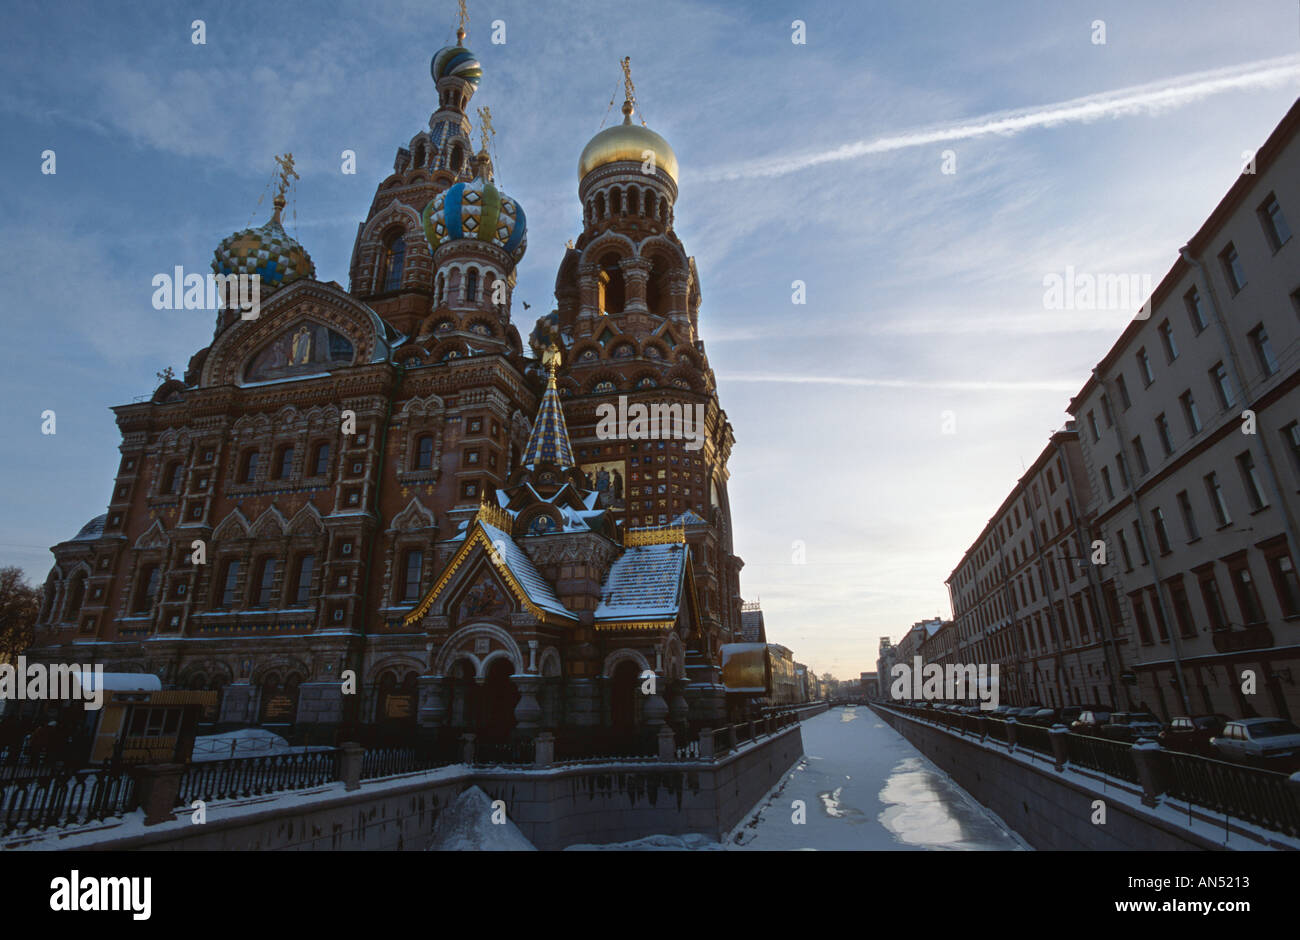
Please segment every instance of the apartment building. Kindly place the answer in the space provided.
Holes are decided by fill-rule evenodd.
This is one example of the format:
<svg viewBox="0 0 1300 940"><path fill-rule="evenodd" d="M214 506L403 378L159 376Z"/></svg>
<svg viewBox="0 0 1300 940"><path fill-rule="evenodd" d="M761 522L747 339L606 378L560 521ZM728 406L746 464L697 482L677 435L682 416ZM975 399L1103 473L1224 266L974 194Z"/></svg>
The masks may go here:
<svg viewBox="0 0 1300 940"><path fill-rule="evenodd" d="M1092 540L1083 507L1089 502L1088 480L1076 430L1072 425L1056 433L1001 505L947 580L954 615L950 658L953 663L998 664L1002 699L1016 705L1039 703L1049 706L1128 703L1122 681L1122 648L1126 641L1105 601L1101 577L1092 562ZM935 648L935 661L940 661L946 650Z"/></svg>
<svg viewBox="0 0 1300 940"><path fill-rule="evenodd" d="M1097 566L1108 610L1125 638L1126 668L1135 673L1134 697L1162 717L1203 712L1300 718L1300 584L1296 572L1300 479L1300 254L1291 227L1300 222L1300 101L1256 153L1252 172L1244 172L1184 249L1145 307L1095 369L1067 409L1076 421L1091 527L1106 549L1105 564Z"/></svg>

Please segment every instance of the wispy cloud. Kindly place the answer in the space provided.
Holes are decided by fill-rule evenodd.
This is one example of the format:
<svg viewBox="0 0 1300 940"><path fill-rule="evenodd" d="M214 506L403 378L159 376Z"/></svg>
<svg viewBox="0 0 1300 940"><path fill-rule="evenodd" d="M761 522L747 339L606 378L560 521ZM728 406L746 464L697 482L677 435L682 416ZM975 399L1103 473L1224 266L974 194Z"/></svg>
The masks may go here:
<svg viewBox="0 0 1300 940"><path fill-rule="evenodd" d="M1172 79L1109 91L1047 105L992 113L953 125L916 129L901 134L854 142L826 151L746 162L704 170L700 175L711 182L783 176L818 166L898 150L991 135L1012 136L1028 129L1127 116L1146 115L1181 107L1211 96L1235 90L1272 88L1300 79L1300 56L1287 56L1226 68L1187 74Z"/></svg>
<svg viewBox="0 0 1300 940"><path fill-rule="evenodd" d="M803 375L753 373L725 373L722 377L725 381L763 383L809 384L906 389L925 389L955 391L1077 391L1079 381L976 381L872 378L844 376Z"/></svg>

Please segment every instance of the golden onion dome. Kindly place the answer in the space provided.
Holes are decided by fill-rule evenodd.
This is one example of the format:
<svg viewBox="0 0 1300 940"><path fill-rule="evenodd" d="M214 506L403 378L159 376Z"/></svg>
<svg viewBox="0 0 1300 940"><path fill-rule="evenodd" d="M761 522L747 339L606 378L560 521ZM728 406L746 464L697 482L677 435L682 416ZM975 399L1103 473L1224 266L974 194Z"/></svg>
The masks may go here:
<svg viewBox="0 0 1300 940"><path fill-rule="evenodd" d="M584 148L580 157L578 171L580 180L595 169L612 163L626 161L640 164L645 162L647 150L654 155L655 165L666 173L676 184L678 180L678 163L673 149L663 137L645 127L632 124L629 109L625 107L625 116L622 124L606 128L595 135Z"/></svg>

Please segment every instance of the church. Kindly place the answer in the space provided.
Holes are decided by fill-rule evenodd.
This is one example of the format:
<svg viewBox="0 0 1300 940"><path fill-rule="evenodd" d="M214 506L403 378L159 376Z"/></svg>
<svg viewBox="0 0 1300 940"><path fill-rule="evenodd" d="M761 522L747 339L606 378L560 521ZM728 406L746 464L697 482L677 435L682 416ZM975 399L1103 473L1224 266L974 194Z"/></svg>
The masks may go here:
<svg viewBox="0 0 1300 940"><path fill-rule="evenodd" d="M425 128L397 148L392 173L379 183L352 250L348 287L318 279L309 253L281 225L293 161L284 157L270 221L227 237L214 252L213 274L259 276L261 309L250 319L232 302L219 311L211 344L194 354L182 378L166 378L147 401L115 407L122 454L106 512L54 547L31 661L101 663L107 671L155 674L166 688L216 691L204 726L219 731L257 725L314 744L360 735L391 741L469 731L497 741L548 730L563 736L718 725L726 709L718 648L740 634L742 602L727 491L732 434L698 330L701 290L696 264L674 232L679 166L670 143L638 121L627 59L623 119L575 150L582 224L555 274L555 308L532 325L526 347L512 318L512 293L527 250L526 210L496 184L484 111L476 151L468 108L484 74L461 23L456 42L431 58L437 105ZM610 437L599 417L620 402L703 417L692 438L669 434Z"/></svg>

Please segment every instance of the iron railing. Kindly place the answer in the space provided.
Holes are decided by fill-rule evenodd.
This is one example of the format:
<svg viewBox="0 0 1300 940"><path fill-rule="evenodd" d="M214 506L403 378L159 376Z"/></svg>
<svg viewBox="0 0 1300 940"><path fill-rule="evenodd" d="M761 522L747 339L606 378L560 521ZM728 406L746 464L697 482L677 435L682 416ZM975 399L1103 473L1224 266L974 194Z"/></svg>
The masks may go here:
<svg viewBox="0 0 1300 940"><path fill-rule="evenodd" d="M1070 763L1136 784L1140 782L1135 761L1132 755L1132 744L1072 733L1067 736L1067 751Z"/></svg>
<svg viewBox="0 0 1300 940"><path fill-rule="evenodd" d="M9 780L0 785L0 834L5 836L100 821L131 812L138 807L134 779L126 768L52 773L45 776Z"/></svg>
<svg viewBox="0 0 1300 940"><path fill-rule="evenodd" d="M189 764L182 773L175 806L189 806L194 800L210 801L263 795L280 791L304 789L323 785L339 779L339 752L336 748L322 751L230 759Z"/></svg>
<svg viewBox="0 0 1300 940"><path fill-rule="evenodd" d="M1300 836L1300 804L1290 787L1286 774L1174 752L1165 752L1170 774L1165 786L1168 796L1291 836Z"/></svg>

